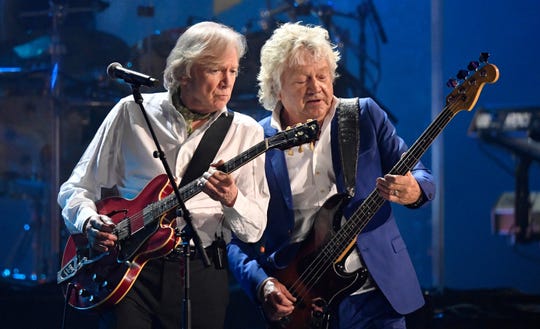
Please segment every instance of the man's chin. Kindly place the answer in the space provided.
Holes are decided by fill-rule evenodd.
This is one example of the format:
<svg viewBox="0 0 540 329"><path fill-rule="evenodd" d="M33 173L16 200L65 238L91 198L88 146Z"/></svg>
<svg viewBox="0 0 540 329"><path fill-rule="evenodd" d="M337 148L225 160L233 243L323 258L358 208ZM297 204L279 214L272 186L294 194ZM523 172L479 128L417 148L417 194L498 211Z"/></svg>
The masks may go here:
<svg viewBox="0 0 540 329"><path fill-rule="evenodd" d="M310 114L316 117L323 116L328 112L328 108L327 105L322 102L313 102L315 103L310 103L306 104L305 108L305 112Z"/></svg>
<svg viewBox="0 0 540 329"><path fill-rule="evenodd" d="M222 96L224 97L217 97L215 100L214 105L220 109L221 109L226 106L229 101L230 101L230 97Z"/></svg>

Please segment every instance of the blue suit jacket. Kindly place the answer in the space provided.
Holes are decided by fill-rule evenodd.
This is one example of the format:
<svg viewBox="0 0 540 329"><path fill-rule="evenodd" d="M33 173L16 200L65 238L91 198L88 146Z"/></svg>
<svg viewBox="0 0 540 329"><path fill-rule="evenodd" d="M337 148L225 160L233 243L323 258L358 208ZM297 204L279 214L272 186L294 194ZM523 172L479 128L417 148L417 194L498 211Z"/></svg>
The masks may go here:
<svg viewBox="0 0 540 329"><path fill-rule="evenodd" d="M282 266L276 263L276 254L289 245L289 238L294 226L294 220L292 206L293 202L284 152L280 150L271 150L266 153L266 174L271 196L268 211L268 222L264 235L258 243L246 244L234 238L228 246L229 266L237 280L253 301L258 302L256 296L258 285L270 275L264 270ZM358 237L357 246L373 279L397 312L404 314L412 312L423 305L424 299L411 261L405 244L398 230L389 201L385 203ZM354 197L343 209L344 215L347 219L374 189L376 178L387 174L407 148L404 142L396 133L394 127L383 110L373 100L363 97L360 101L359 129L360 133L360 148L358 156L356 180L356 191ZM331 130L332 157L338 191L342 193L345 191L339 153L337 134L337 121L335 116L332 121ZM422 190L426 201L434 198L435 188L430 172L419 162L412 171ZM277 131L270 126L269 116L260 122L264 128L266 137L274 135Z"/></svg>

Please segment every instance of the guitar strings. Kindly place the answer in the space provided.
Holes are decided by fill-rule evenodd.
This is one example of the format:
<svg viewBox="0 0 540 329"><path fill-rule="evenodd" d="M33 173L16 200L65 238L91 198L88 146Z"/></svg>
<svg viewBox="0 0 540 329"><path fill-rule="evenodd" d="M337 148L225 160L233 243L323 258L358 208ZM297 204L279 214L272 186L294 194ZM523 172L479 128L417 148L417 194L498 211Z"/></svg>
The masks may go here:
<svg viewBox="0 0 540 329"><path fill-rule="evenodd" d="M291 286L291 290L301 299L305 299L309 290L322 278L322 273L323 275L335 261L339 255L350 243L367 225L373 214L380 209L385 200L381 197L375 189L355 213L347 220L343 226L325 245L321 251L305 270ZM448 104L429 127L411 147L402 161L399 161L394 169L389 172L396 174L404 174L413 167L432 142L450 121L457 111L452 111L453 104ZM410 159L414 159L414 164Z"/></svg>

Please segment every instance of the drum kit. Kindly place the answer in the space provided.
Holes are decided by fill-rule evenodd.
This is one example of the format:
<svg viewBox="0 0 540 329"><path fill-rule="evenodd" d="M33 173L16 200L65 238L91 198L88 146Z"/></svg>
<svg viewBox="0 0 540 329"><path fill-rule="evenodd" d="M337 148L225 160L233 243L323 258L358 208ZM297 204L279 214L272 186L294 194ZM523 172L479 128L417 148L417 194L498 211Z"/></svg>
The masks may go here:
<svg viewBox="0 0 540 329"><path fill-rule="evenodd" d="M50 223L57 222L58 211L54 205L56 188L67 177L103 118L118 98L128 95L131 91L129 87L107 77L106 68L110 62L119 62L128 67L160 79L169 53L185 27L174 28L150 35L130 47L118 36L95 30L95 14L107 10L109 3L99 0L62 0L38 1L0 0L0 157L4 159L0 168L0 204L8 205L10 200L26 200L32 205L24 210L32 212L30 227L41 228L41 233L34 233L32 245L35 249L31 269L17 271L55 277L56 263L45 264L49 257L42 252L55 251L56 241L43 237L54 235L46 232L46 216ZM355 49L365 49L360 45L354 45L349 39L349 33L333 22L334 17L351 19L360 24L361 41L364 33L365 18L369 15L376 16L371 0L362 0L355 13L346 13L335 10L331 2L320 6L313 1L286 1L274 7L269 2L257 17L247 21L243 29L248 45L248 52L241 62L241 77L237 80L230 104L231 108L251 115L258 119L264 114L257 101L257 84L256 77L259 67L259 51L277 24L289 21L313 22L327 27L334 43L343 51L354 48L362 68L368 57ZM344 97L369 94L363 75L358 78L341 65L336 94ZM7 255L0 255L0 259L8 259L19 251L1 247ZM17 264L0 263L0 267L12 268ZM379 21L381 40L387 41ZM163 86L158 86L149 92L163 90ZM190 17L187 25L191 25L194 19ZM61 231L56 227L50 227L52 231ZM42 245L46 239L48 246Z"/></svg>

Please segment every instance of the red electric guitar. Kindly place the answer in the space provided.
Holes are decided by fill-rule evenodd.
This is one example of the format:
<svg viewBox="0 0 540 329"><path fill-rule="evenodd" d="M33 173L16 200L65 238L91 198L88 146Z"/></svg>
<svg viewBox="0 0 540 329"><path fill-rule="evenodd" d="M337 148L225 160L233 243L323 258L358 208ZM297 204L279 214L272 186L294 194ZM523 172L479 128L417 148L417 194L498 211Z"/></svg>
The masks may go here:
<svg viewBox="0 0 540 329"><path fill-rule="evenodd" d="M344 224L339 227L342 218L339 211L346 202L347 196L339 194L335 195L327 200L318 213L309 236L302 244L296 256L288 267L276 271L270 274L284 284L297 299L294 312L279 321L269 323L270 328L305 329L317 329L328 328L330 320L340 302L343 298L361 287L367 277L365 267L349 273L345 269L345 262L354 250L357 237L385 202L375 188ZM462 110L470 110L474 107L485 84L497 82L499 75L498 67L487 62L488 53L481 53L480 62L471 62L468 68L471 72L461 70L457 77L462 81L449 81L454 90L447 96L444 109L389 172L395 175L404 175L414 167L431 144L456 114Z"/></svg>
<svg viewBox="0 0 540 329"><path fill-rule="evenodd" d="M90 309L96 307L116 304L125 296L137 278L141 270L148 260L167 255L180 243L180 239L175 233L174 219L178 202L167 177L164 173L153 179L138 196L130 200L117 197L106 198L96 203L99 213L109 216L116 225L114 232L118 237L117 247L105 253L95 253L89 246L86 237L82 234L76 234L69 237L64 251L60 270L57 274L57 281L62 287L68 303L78 309ZM319 126L316 121L311 121L279 133L255 145L217 168L226 173L230 173L269 150L276 148L283 150L314 141L318 138ZM197 178L180 189L181 198L185 202L203 190Z"/></svg>

